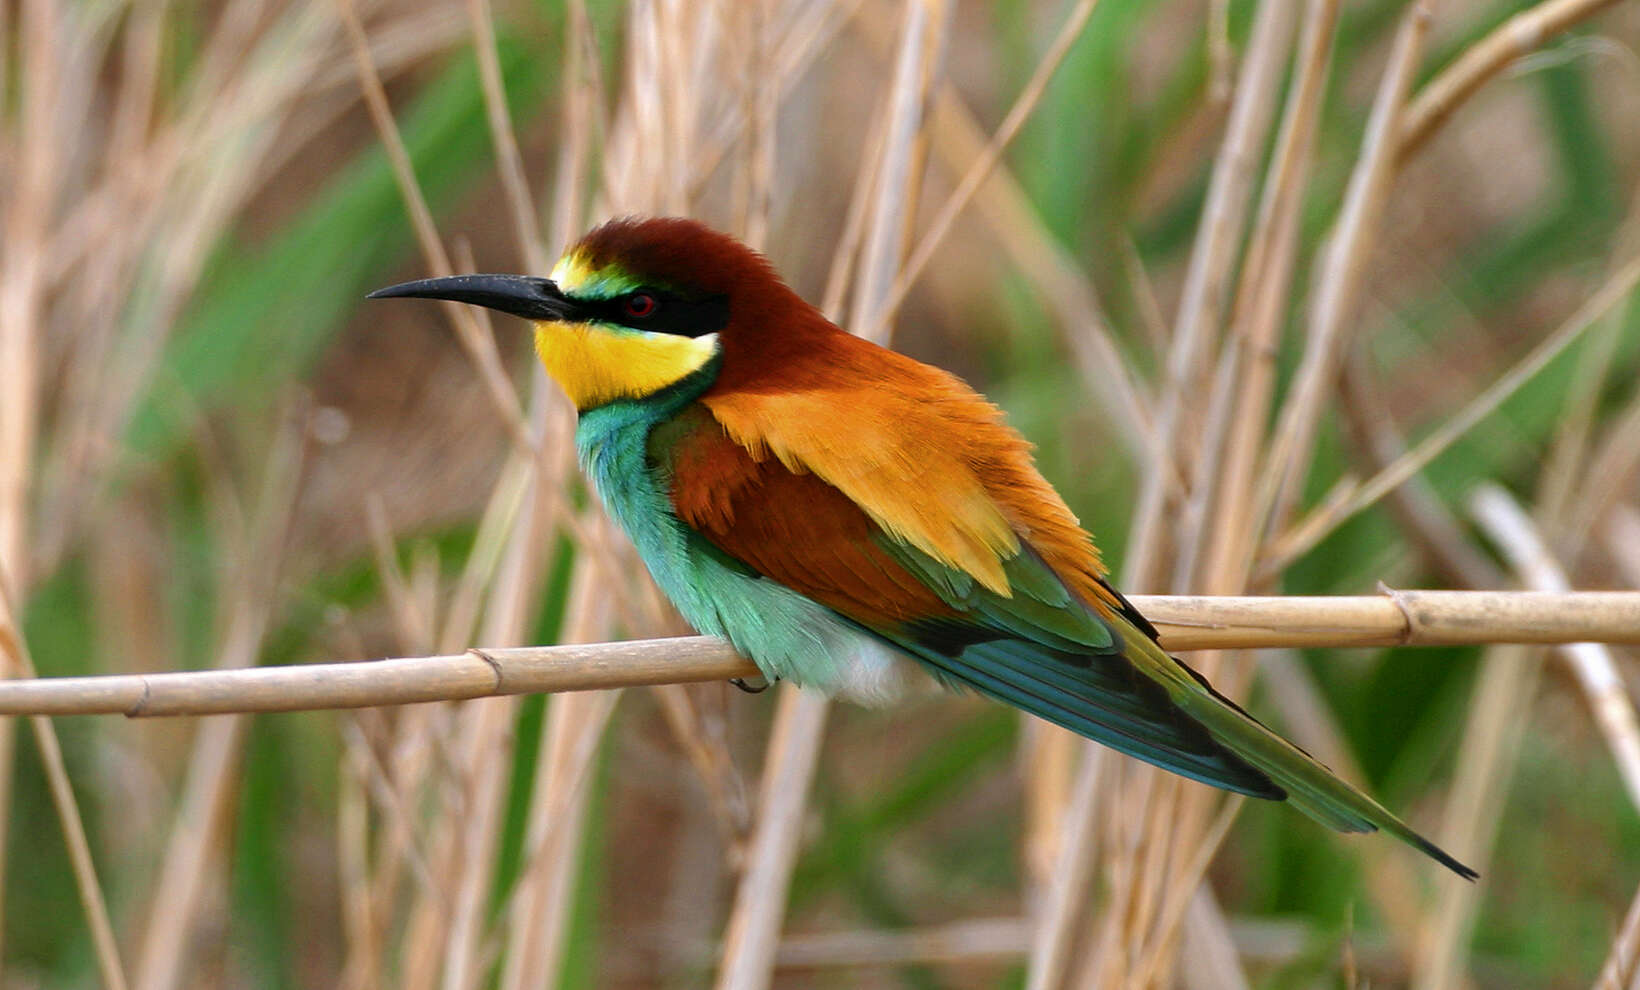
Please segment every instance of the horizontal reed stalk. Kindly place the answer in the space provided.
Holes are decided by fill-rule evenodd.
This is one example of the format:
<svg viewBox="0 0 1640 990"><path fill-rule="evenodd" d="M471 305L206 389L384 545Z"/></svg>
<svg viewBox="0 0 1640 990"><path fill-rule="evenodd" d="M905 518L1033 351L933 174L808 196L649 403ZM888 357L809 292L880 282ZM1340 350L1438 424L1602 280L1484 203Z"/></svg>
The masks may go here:
<svg viewBox="0 0 1640 990"><path fill-rule="evenodd" d="M590 690L754 676L758 671L722 641L711 637L682 637L599 644L469 650L458 655L243 669L32 679L0 682L0 715L123 714L130 716L194 715L349 708L533 693ZM1594 642L1640 644L1640 592L1386 591L1379 596L1289 597L1135 596L1131 601L1156 624L1166 647L1175 651L1207 649Z"/></svg>

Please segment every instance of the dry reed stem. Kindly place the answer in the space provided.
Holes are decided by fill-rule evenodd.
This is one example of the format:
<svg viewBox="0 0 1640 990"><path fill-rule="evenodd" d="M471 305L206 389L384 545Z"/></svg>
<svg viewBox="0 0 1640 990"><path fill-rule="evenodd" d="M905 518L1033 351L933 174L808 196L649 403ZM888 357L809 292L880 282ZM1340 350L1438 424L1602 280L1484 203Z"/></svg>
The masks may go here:
<svg viewBox="0 0 1640 990"><path fill-rule="evenodd" d="M1630 585L1640 588L1640 510L1631 505L1619 505L1614 508L1605 531L1608 537L1608 547L1611 558Z"/></svg>
<svg viewBox="0 0 1640 990"><path fill-rule="evenodd" d="M742 838L749 824L751 812L749 795L725 742L720 724L714 732L711 722L721 723L722 719L702 714L697 703L697 696L683 685L654 685L654 695L675 740L700 777L713 815L722 838L732 845Z"/></svg>
<svg viewBox="0 0 1640 990"><path fill-rule="evenodd" d="M385 927L375 912L369 881L369 817L364 775L355 772L342 772L337 781L337 870L340 889L342 938L345 955L338 986L344 990L374 990L381 985L382 934ZM357 750L349 740L349 756Z"/></svg>
<svg viewBox="0 0 1640 990"><path fill-rule="evenodd" d="M817 59L863 4L865 0L811 0L799 10L774 45L774 55L765 64L766 76L755 80L770 108L777 110L796 82ZM701 147L692 162L694 180L690 187L690 197L697 197L741 135L749 121L745 100L728 105L711 132L702 138Z"/></svg>
<svg viewBox="0 0 1640 990"><path fill-rule="evenodd" d="M440 239L414 171L414 167L390 107L381 77L372 57L367 36L353 0L336 0L352 48L364 101L383 144L425 258L433 275L448 275L455 271ZM526 449L533 446L521 404L502 363L486 319L476 314L472 307L448 302L442 305L457 332L457 337L472 362L513 441Z"/></svg>
<svg viewBox="0 0 1640 990"><path fill-rule="evenodd" d="M526 853L509 917L507 950L498 987L505 990L554 985L561 971L570 925L571 897L578 872L584 867L579 855L586 826L588 779L597 749L620 696L616 691L555 698L549 710L537 765L538 769L526 836Z"/></svg>
<svg viewBox="0 0 1640 990"><path fill-rule="evenodd" d="M1640 985L1640 889L1632 900L1593 987L1597 990L1633 990Z"/></svg>
<svg viewBox="0 0 1640 990"><path fill-rule="evenodd" d="M1503 375L1409 451L1369 479L1354 486L1340 500L1313 511L1278 537L1260 565L1263 573L1278 572L1312 548L1344 522L1373 505L1386 494L1412 478L1491 413L1594 325L1605 313L1627 297L1640 282L1640 257L1635 258L1614 272L1578 310Z"/></svg>
<svg viewBox="0 0 1640 990"><path fill-rule="evenodd" d="M489 899L506 777L504 763L492 755L505 749L514 714L512 702L493 700L463 709L458 718L461 739L451 767L463 788L441 823L436 847L456 854L453 859L441 856L440 861L454 864L454 891L425 891L420 918L443 917L443 987L462 988L477 985L487 964L481 950L485 942L482 928ZM478 597L485 594L484 635L502 642L517 642L530 617L526 601L533 597L540 572L540 532L535 528L540 516L531 500L518 509L533 473L533 453L515 448L491 499L461 581L468 594L456 594L440 638L447 643L468 635L478 615Z"/></svg>
<svg viewBox="0 0 1640 990"><path fill-rule="evenodd" d="M932 75L926 62L930 52L930 39L944 31L940 21L949 13L944 3L939 0L905 0L900 42L889 87L884 144L879 164L870 221L864 241L851 323L861 335L874 342L885 343L893 334L888 307L903 254L907 224L915 209L910 191L917 180L914 172L915 144L923 126L923 112L929 98L924 84Z"/></svg>
<svg viewBox="0 0 1640 990"><path fill-rule="evenodd" d="M1237 944L1234 931L1224 917L1210 888L1204 884L1197 887L1191 899L1183 929L1190 935L1188 943L1190 951L1182 952L1179 961L1179 979L1190 990L1251 990L1251 985L1243 969L1245 949Z"/></svg>
<svg viewBox="0 0 1640 990"><path fill-rule="evenodd" d="M1371 112L1357 165L1351 176L1340 213L1328 242L1319 276L1303 356L1274 432L1257 503L1262 532L1270 534L1284 526L1296 503L1313 457L1321 410L1336 381L1339 356L1343 350L1396 169L1396 140L1406 101L1432 19L1428 3L1418 0L1403 18Z"/></svg>
<svg viewBox="0 0 1640 990"><path fill-rule="evenodd" d="M479 523L473 546L450 595L438 636L441 650L454 650L472 640L481 618L493 611L501 590L508 586L501 576L505 568L519 566L510 557L533 531L536 517L533 497L537 481L532 454L517 450L504 464ZM543 479L543 484L554 491L553 479Z"/></svg>
<svg viewBox="0 0 1640 990"><path fill-rule="evenodd" d="M1144 986L1160 984L1171 973L1180 942L1180 925L1197 905L1206 870L1228 834L1243 801L1238 795L1221 801L1211 824L1162 894L1162 900L1153 910L1144 913L1154 916L1155 922L1145 933L1148 942L1136 956L1137 985ZM1228 969L1238 981L1245 982L1238 962ZM1222 931L1222 914L1216 927Z"/></svg>
<svg viewBox="0 0 1640 990"><path fill-rule="evenodd" d="M737 75L737 101L746 126L738 177L734 185L733 229L746 244L759 251L766 250L773 199L773 185L777 160L776 119L781 89L767 84L778 70L771 27L773 0L761 0L736 6L733 27L739 34L729 43L744 52Z"/></svg>
<svg viewBox="0 0 1640 990"><path fill-rule="evenodd" d="M335 709L717 680L758 675L754 666L712 637L678 637L613 643L505 648L474 648L462 654L217 671L196 671L44 678L0 684L0 715L122 714L137 717ZM1281 647L1332 648L1510 643L1551 644L1588 641L1640 645L1640 592L1497 592L1388 590L1383 596L1293 597L1133 596L1129 600L1158 626L1163 646L1171 651Z"/></svg>
<svg viewBox="0 0 1640 990"><path fill-rule="evenodd" d="M1516 60L1530 54L1554 37L1580 22L1615 4L1618 0L1545 0L1535 6L1515 15L1465 50L1461 56L1422 87L1407 109L1399 129L1397 153L1403 161L1415 154L1452 114L1484 84L1504 71Z"/></svg>
<svg viewBox="0 0 1640 990"><path fill-rule="evenodd" d="M1083 748L1082 760L1068 800L1059 812L1063 820L1055 863L1034 918L1035 922L1027 968L1027 990L1050 990L1062 982L1071 962L1074 932L1071 923L1049 923L1055 919L1073 919L1084 894L1086 879L1091 873L1098 833L1089 823L1095 820L1098 800L1112 763L1106 753Z"/></svg>
<svg viewBox="0 0 1640 990"><path fill-rule="evenodd" d="M587 182L586 175L595 133L602 132L599 110L603 105L604 87L597 55L597 44L584 0L570 0L567 6L563 79L561 92L562 114L558 161L554 184L548 242L555 245L566 244L583 229ZM539 382L534 386L538 395Z"/></svg>
<svg viewBox="0 0 1640 990"><path fill-rule="evenodd" d="M1640 720L1610 651L1599 643L1569 643L1556 650L1567 661L1586 698L1613 757L1632 804L1640 810ZM1470 497L1470 510L1529 589L1551 592L1567 590L1567 577L1530 518L1507 492L1495 485L1484 482Z"/></svg>
<svg viewBox="0 0 1640 990"><path fill-rule="evenodd" d="M725 932L721 963L715 985L720 990L752 990L769 985L784 916L791 869L795 862L810 785L817 766L819 743L824 734L828 705L824 697L783 684L764 768L756 824L749 843L747 868L738 885L734 909Z"/></svg>
<svg viewBox="0 0 1640 990"><path fill-rule="evenodd" d="M498 846L503 828L503 817L509 764L496 756L509 751L516 710L515 699L486 698L462 711L463 735L459 764L453 768L462 784L462 800L452 809L446 823L457 852L458 871L453 891L445 890L433 896L449 897L443 940L445 949L441 986L447 990L466 990L483 984L488 961L482 951Z"/></svg>
<svg viewBox="0 0 1640 990"><path fill-rule="evenodd" d="M1447 990L1463 986L1462 966L1501 819L1501 814L1541 669L1541 650L1519 645L1503 645L1487 650L1482 659L1480 679L1472 693L1445 818L1436 840L1444 848L1455 851L1481 872L1483 879L1474 884L1443 884L1425 917L1424 941L1413 961L1412 986L1417 990Z"/></svg>
<svg viewBox="0 0 1640 990"><path fill-rule="evenodd" d="M1006 169L998 168L981 187L975 207L1038 300L1053 314L1061 337L1103 418L1111 424L1109 436L1135 459L1145 458L1155 402L1147 387L1136 379L1107 325L1095 291L1076 258L1047 229L1018 181ZM934 151L954 173L966 170L986 145L987 136L950 84L939 89L929 121Z"/></svg>
<svg viewBox="0 0 1640 990"><path fill-rule="evenodd" d="M1259 534L1264 502L1255 496L1252 465L1259 447L1257 428L1274 385L1265 345L1243 353L1243 337L1232 336L1218 362L1215 388L1211 356L1230 302L1225 298L1245 219L1258 154L1269 129L1292 42L1294 11L1268 2L1260 7L1182 294L1154 438L1151 469L1141 482L1128 543L1139 551L1125 562L1124 584L1135 589L1153 585L1165 568L1162 520L1173 495L1160 469L1191 456L1191 432L1224 422L1194 446L1195 467L1186 496L1189 527L1175 539L1173 590L1183 591L1196 586L1195 562L1205 558L1212 589L1245 588L1247 564ZM1104 944L1172 944L1178 936L1177 920L1158 917L1161 904L1178 902L1197 881L1181 868L1206 831L1214 799L1196 789L1181 795L1177 783L1162 781L1152 769L1124 771L1158 790L1160 798L1143 810L1146 834L1167 838L1131 852L1117 850L1115 859L1134 880L1113 887L1112 904L1103 912ZM1280 217L1278 196L1298 197L1298 182L1272 192L1259 207L1255 265L1243 279L1263 279L1258 295L1238 298L1234 316L1246 312L1265 318L1264 341L1255 335L1247 343L1273 343L1284 285L1296 251L1295 217ZM1316 114L1334 13L1313 7L1305 22L1299 81L1283 116L1274 170L1299 169L1307 155L1309 120ZM1227 426L1244 355L1252 357L1255 377L1236 406L1258 406L1239 428ZM1392 59L1384 88L1404 87L1413 59L1403 46L1401 60ZM1108 976L1130 980L1144 956L1130 948ZM1232 489L1224 487L1220 461L1232 456ZM1240 675L1220 682L1233 695L1239 691ZM1201 663L1210 677L1220 658L1210 655ZM1153 966L1145 980L1166 978Z"/></svg>
<svg viewBox="0 0 1640 990"><path fill-rule="evenodd" d="M805 808L826 720L826 699L799 691L784 685L766 753L757 819L749 842L747 860L727 926L716 983L719 990L753 990L769 985ZM865 224L853 310L855 327L876 327L876 342L886 343L893 331L892 322L877 323L900 267L921 166L920 137L936 74L932 65L950 10L941 0L905 0L900 46L885 103L883 141L875 164L870 220Z"/></svg>
<svg viewBox="0 0 1640 990"><path fill-rule="evenodd" d="M579 855L587 812L588 781L593 760L619 697L619 692L600 693L554 699L548 710L537 754L536 777L526 818L525 844L518 882L509 897L502 937L506 940L499 985L504 990L550 984L559 975L569 930L571 896L581 864ZM573 577L566 629L568 636L593 636L611 624L610 604L592 568L579 568Z"/></svg>
<svg viewBox="0 0 1640 990"><path fill-rule="evenodd" d="M842 319L852 281L854 268L862 249L886 140L888 118L887 107L879 105L874 111L872 122L865 132L870 136L863 142L860 164L854 180L842 228L837 240L821 297L820 308L827 318L835 322Z"/></svg>
<svg viewBox="0 0 1640 990"><path fill-rule="evenodd" d="M125 990L127 984L105 898L102 893L85 828L69 779L60 744L53 725L48 718L37 717L30 719L54 806L60 820L76 885L85 912L99 970L106 990Z"/></svg>
<svg viewBox="0 0 1640 990"><path fill-rule="evenodd" d="M342 722L341 731L346 753L344 758L352 772L348 776L362 782L371 800L395 831L388 836L386 842L402 841L403 849L400 854L408 866L409 874L426 893L436 888L428 851L432 844L423 834L412 812L411 801L395 776L381 760L362 726L366 715L379 714L373 710L368 710Z"/></svg>
<svg viewBox="0 0 1640 990"><path fill-rule="evenodd" d="M1608 516L1632 487L1634 480L1640 473L1640 394L1636 394L1624 411L1609 419L1614 421L1600 445L1590 458L1585 475L1586 488L1579 493L1581 497L1563 531L1569 533L1586 533L1595 529L1599 520Z"/></svg>
<svg viewBox="0 0 1640 990"><path fill-rule="evenodd" d="M536 775L527 812L524 854L517 883L510 896L502 936L506 941L499 986L504 990L550 984L561 970L570 917L572 891L581 862L579 855L587 808L587 782L598 748L620 693L602 692L583 696L558 698L549 705L537 752ZM594 638L611 625L612 608L595 567L577 567L572 577L564 631L570 638Z"/></svg>
<svg viewBox="0 0 1640 990"><path fill-rule="evenodd" d="M1588 333L1588 345L1580 351L1567 390L1567 395L1539 481L1537 501L1546 518L1555 518L1563 538L1558 549L1568 561L1576 561L1593 526L1593 517L1584 516L1580 523L1573 520L1573 501L1586 513L1599 499L1587 482L1601 475L1590 473L1595 466L1590 461L1596 422L1605 382L1609 378L1621 338L1625 313L1616 307L1598 321L1598 327ZM1640 197L1631 197L1630 212L1615 240L1611 258L1640 258ZM1623 485L1627 478L1618 466L1617 485ZM1622 417L1613 417L1620 438ZM1640 409L1640 397L1635 398L1636 407Z"/></svg>
<svg viewBox="0 0 1640 990"><path fill-rule="evenodd" d="M125 990L127 984L106 902L102 892L80 810L70 782L54 725L48 717L36 716L30 720L54 808L57 812L77 890L84 910L98 968L106 990ZM15 600L9 583L0 574L0 654L6 677L35 678L37 674L13 604Z"/></svg>
<svg viewBox="0 0 1640 990"><path fill-rule="evenodd" d="M1207 531L1202 591L1214 594L1240 594L1254 589L1247 586L1258 535L1251 516L1257 466L1276 385L1276 353L1297 255L1300 211L1315 153L1316 136L1340 6L1337 0L1311 0L1301 27L1297 51L1298 73L1284 110L1258 213L1253 223L1226 344L1239 372L1232 380L1237 395L1221 469L1211 476L1219 496Z"/></svg>
<svg viewBox="0 0 1640 990"><path fill-rule="evenodd" d="M29 496L38 414L38 337L42 313L40 257L46 222L44 205L51 201L50 128L57 53L49 3L20 4L18 33L20 65L15 125L4 130L4 187L10 194L0 196L0 229L5 235L0 247L0 368L6 369L7 387L0 399L0 585L27 594L29 565ZM0 895L5 887L15 751L15 723L7 719L0 727ZM7 664L0 677L15 677L22 665ZM11 78L0 76L0 93L10 96ZM11 48L12 34L0 31L0 48ZM13 121L0 116L0 124Z"/></svg>
<svg viewBox="0 0 1640 990"><path fill-rule="evenodd" d="M200 726L193 744L180 804L150 901L154 907L148 916L135 973L137 990L169 990L180 985L185 975L188 943L232 804L246 722L243 717L212 720ZM303 475L303 447L308 425L305 409L287 414L266 461L265 476L253 519L238 533L225 534L224 544L238 547L230 559L238 562L227 579L228 619L217 649L216 670L246 669L256 663L277 599L275 592Z"/></svg>
<svg viewBox="0 0 1640 990"><path fill-rule="evenodd" d="M1162 572L1162 519L1175 493L1182 438L1193 416L1202 414L1190 404L1202 393L1198 379L1217 340L1226 304L1227 283L1240 244L1259 153L1273 118L1279 84L1292 41L1293 11L1290 0L1264 0L1259 4L1222 142L1215 163L1176 318L1146 466L1135 500L1130 529L1130 546L1158 548L1130 555L1124 563L1123 586L1144 590L1157 586Z"/></svg>
<svg viewBox="0 0 1640 990"><path fill-rule="evenodd" d="M506 101L502 76L497 53L493 16L489 0L469 0L467 7L491 140L497 156L498 172L514 228L514 236L522 252L526 270L532 273L546 273L550 263L541 236L537 211L524 172L522 159Z"/></svg>
<svg viewBox="0 0 1640 990"><path fill-rule="evenodd" d="M1626 492L1640 470L1640 392L1631 396L1626 408L1605 418L1610 425L1596 442L1594 435L1596 418L1603 389L1617 355L1624 330L1624 312L1615 307L1607 315L1578 368L1577 388L1572 397L1573 408L1558 436L1549 465L1552 477L1564 476L1564 491L1557 521L1562 556L1575 563L1585 548L1586 538ZM1640 257L1640 187L1630 197L1629 215L1616 238L1615 257ZM1571 467L1586 465L1582 478L1573 477Z"/></svg>
<svg viewBox="0 0 1640 990"><path fill-rule="evenodd" d="M872 327L861 332L864 336L875 339L884 323L892 318L958 218L996 168L1003 154L1033 114L1052 79L1092 14L1097 0L1080 0L1068 15L1007 114L978 156L974 158L923 234L898 275Z"/></svg>

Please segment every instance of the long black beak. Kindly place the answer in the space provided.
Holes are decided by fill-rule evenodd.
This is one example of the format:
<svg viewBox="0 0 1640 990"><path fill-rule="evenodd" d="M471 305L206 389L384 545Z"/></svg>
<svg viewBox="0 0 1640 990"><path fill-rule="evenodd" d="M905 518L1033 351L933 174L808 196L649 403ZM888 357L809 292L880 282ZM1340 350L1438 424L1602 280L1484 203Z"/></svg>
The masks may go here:
<svg viewBox="0 0 1640 990"><path fill-rule="evenodd" d="M406 297L448 300L478 305L537 321L559 321L572 319L575 312L574 304L562 294L551 279L531 276L494 274L474 274L417 280L379 289L370 293L367 298L393 298Z"/></svg>

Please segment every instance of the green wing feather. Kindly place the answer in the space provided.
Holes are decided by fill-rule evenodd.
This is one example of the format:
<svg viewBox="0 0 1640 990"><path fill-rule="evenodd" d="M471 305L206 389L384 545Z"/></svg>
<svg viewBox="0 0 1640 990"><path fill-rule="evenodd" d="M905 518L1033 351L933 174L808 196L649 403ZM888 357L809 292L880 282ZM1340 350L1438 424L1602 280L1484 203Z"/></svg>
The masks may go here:
<svg viewBox="0 0 1640 990"><path fill-rule="evenodd" d="M1416 847L1460 875L1473 880L1476 873L1416 832L1387 810L1213 689L1207 680L1160 648L1149 625L1128 606L1126 613L1103 617L1071 597L1043 562L1026 552L1006 564L1016 595L1007 599L947 575L928 574L941 566L907 547L895 546L895 556L953 596L948 600L967 614L962 622L877 630L948 679L1018 707L1127 754L1195 780L1251 796L1285 801L1320 823L1342 832L1369 832L1381 828Z"/></svg>
<svg viewBox="0 0 1640 990"><path fill-rule="evenodd" d="M1005 595L882 530L843 494L813 474L790 472L776 461L752 459L703 416L652 437L651 453L668 475L677 516L721 554L827 606L869 634L919 661L943 684L977 691L1164 769L1230 791L1288 803L1331 828L1352 833L1384 828L1463 876L1474 877L1469 870L1304 752L1266 728L1159 646L1149 623L1113 591L1098 608L1077 596L1023 537L1017 554L1000 562L1010 594Z"/></svg>

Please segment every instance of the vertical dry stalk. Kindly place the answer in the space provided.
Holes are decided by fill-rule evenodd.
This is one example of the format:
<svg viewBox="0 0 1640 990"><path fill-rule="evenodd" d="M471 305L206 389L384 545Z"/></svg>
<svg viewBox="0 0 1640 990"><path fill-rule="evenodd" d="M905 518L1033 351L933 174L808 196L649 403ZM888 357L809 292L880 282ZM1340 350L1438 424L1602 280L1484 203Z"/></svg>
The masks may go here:
<svg viewBox="0 0 1640 990"><path fill-rule="evenodd" d="M1594 990L1632 990L1640 981L1640 890L1632 901L1594 985Z"/></svg>
<svg viewBox="0 0 1640 990"><path fill-rule="evenodd" d="M5 185L10 195L0 194L0 231L4 231L4 243L0 245L0 368L6 369L7 386L0 398L0 583L26 595L29 571L27 534L38 397L37 337L40 332L40 262L46 217L45 208L52 198L53 155L56 144L51 130L56 70L53 63L60 52L51 5L43 1L25 4L20 11L21 94L16 122L2 133L14 152L5 157ZM4 881L11 804L15 722L7 719L0 727L0 881ZM10 47L11 33L0 33L0 47ZM0 676L13 677L18 668L10 664Z"/></svg>
<svg viewBox="0 0 1640 990"><path fill-rule="evenodd" d="M1613 511L1605 531L1608 536L1610 555L1619 570L1631 586L1640 587L1640 509L1626 505L1619 505Z"/></svg>
<svg viewBox="0 0 1640 990"><path fill-rule="evenodd" d="M934 76L926 61L932 50L932 39L944 32L942 21L950 12L941 0L905 0L901 38L887 101L887 125L869 226L861 260L851 322L856 327L872 329L865 336L880 344L892 337L892 325L884 318L902 258L908 221L914 209L914 190L919 182L912 166L928 100L927 84Z"/></svg>
<svg viewBox="0 0 1640 990"><path fill-rule="evenodd" d="M1266 533L1278 529L1291 513L1312 459L1321 407L1336 378L1338 358L1343 349L1348 322L1353 318L1367 262L1396 170L1399 128L1432 15L1426 3L1418 2L1405 14L1368 123L1359 163L1351 178L1337 225L1328 242L1306 338L1305 352L1288 399L1284 403L1266 466L1265 481L1257 503Z"/></svg>
<svg viewBox="0 0 1640 990"><path fill-rule="evenodd" d="M517 140L507 108L497 53L492 11L488 0L469 0L468 9L483 90L485 107L493 145L497 152L499 173L514 227L514 235L520 247L527 272L546 272L550 264L537 222L537 213L525 174Z"/></svg>
<svg viewBox="0 0 1640 990"><path fill-rule="evenodd" d="M1225 350L1236 372L1230 376L1236 396L1217 485L1216 511L1203 536L1207 545L1201 588L1208 593L1231 594L1246 591L1252 558L1253 527L1249 518L1256 466L1275 386L1275 352L1297 252L1299 212L1314 156L1315 136L1339 11L1337 0L1312 0L1307 6L1298 47L1299 70L1283 115L1259 210L1250 239Z"/></svg>
<svg viewBox="0 0 1640 990"><path fill-rule="evenodd" d="M1508 787L1509 772L1516 762L1526 722L1521 716L1535 694L1541 667L1542 649L1504 645L1484 652L1480 678L1471 699L1446 819L1435 840L1446 848L1465 850L1468 860L1484 872L1492 852ZM1412 986L1418 990L1443 990L1463 985L1462 967L1467 955L1467 936L1474 922L1484 881L1476 885L1444 884L1426 915L1425 937L1415 958Z"/></svg>
<svg viewBox="0 0 1640 990"><path fill-rule="evenodd" d="M75 882L87 920L99 973L107 990L125 990L127 983L107 905L92 856L83 821L69 778L55 726L48 717L32 717L30 723L40 754L52 800L67 847ZM0 579L0 661L4 662L4 674L9 677L34 677L36 671L17 619L14 594L6 582Z"/></svg>
<svg viewBox="0 0 1640 990"><path fill-rule="evenodd" d="M216 857L232 802L247 721L243 715L202 722L194 740L180 805L152 895L153 910L148 916L135 976L137 990L168 990L181 984L186 971L185 951L197 920L207 882L214 878ZM238 563L227 582L230 592L229 616L217 652L216 667L225 670L254 665L277 601L276 588L302 476L303 446L309 425L304 411L289 416L269 455L255 517L243 534L228 534L223 543L240 547L230 558Z"/></svg>
<svg viewBox="0 0 1640 990"><path fill-rule="evenodd" d="M795 861L809 789L817 765L819 746L825 728L828 704L824 697L783 683L764 767L758 802L758 818L748 847L747 866L736 892L735 907L725 932L722 959L715 984L718 990L756 990L769 985L785 909L791 870Z"/></svg>
<svg viewBox="0 0 1640 990"><path fill-rule="evenodd" d="M570 919L569 896L575 879L587 804L587 779L596 748L614 708L618 693L560 695L551 700L538 752L536 776L526 825L525 856L508 923L506 953L503 959L500 986L505 990L552 984L560 971ZM596 568L579 568L574 576L564 638L566 642L593 640L612 622Z"/></svg>
<svg viewBox="0 0 1640 990"><path fill-rule="evenodd" d="M1207 360L1220 339L1219 326L1228 308L1228 280L1243 237L1257 154L1274 116L1278 84L1289 58L1295 15L1291 4L1271 0L1260 5L1214 172L1167 359L1166 374L1149 446L1150 458L1136 502L1122 584L1132 590L1143 590L1165 566L1161 520L1179 477L1176 458L1189 456L1180 443L1186 424L1204 420L1210 410L1192 405L1199 396L1217 394L1224 406L1236 362ZM1157 771L1123 766L1115 774L1157 798L1140 803L1130 826L1169 840L1146 842L1142 848L1112 844L1105 853L1105 869L1125 879L1109 884L1109 899L1087 941L1088 973L1119 982L1140 978L1165 982L1160 959L1172 957L1161 948L1174 942L1178 912L1169 923L1160 914L1163 903L1184 904L1198 879L1179 852L1202 838L1210 799L1159 776ZM1198 517L1205 518L1216 471L1206 470L1193 477ZM1062 909L1041 919L1050 934L1038 936L1049 943L1071 924L1076 912ZM1068 821L1066 841L1077 846L1089 845L1092 820ZM1084 744L1082 775L1094 775L1101 756ZM1055 881L1085 888L1086 876L1066 875ZM1199 548L1180 544L1180 562L1197 557ZM1212 462L1225 437L1200 452ZM1209 387L1216 366L1222 387Z"/></svg>
<svg viewBox="0 0 1640 990"><path fill-rule="evenodd" d="M1213 364L1207 358L1219 335L1228 277L1242 239L1242 229L1255 170L1252 162L1274 116L1276 90L1290 45L1293 23L1293 6L1285 0L1264 0L1259 7L1223 142L1215 164L1202 221L1182 295L1166 366L1166 375L1150 446L1150 462L1141 480L1130 528L1130 545L1141 549L1124 563L1123 585L1139 591L1154 586L1161 571L1162 516L1174 496L1182 432L1205 413L1188 407L1193 398L1206 393L1197 377Z"/></svg>
<svg viewBox="0 0 1640 990"><path fill-rule="evenodd" d="M123 449L117 442L152 380L161 350L210 250L238 207L269 179L268 159L300 151L300 139L264 155L293 109L321 101L310 86L338 52L318 36L327 23L322 13L278 7L247 18L248 3L227 4L216 30L201 40L197 61L160 87L166 34L163 6L110 4L81 9L41 0L8 6L0 28L0 48L21 58L6 68L0 165L0 363L7 383L0 405L0 574L23 602L38 575L51 573L74 542L84 538L90 508L104 497ZM148 932L164 941L180 934L194 907L185 889L199 876L187 863L217 837L201 824L220 803L232 746L216 750L225 761L192 777L199 784L174 833L163 882L185 895L147 914ZM0 727L0 807L9 804L12 722ZM225 632L224 649L253 653L256 623L239 622ZM145 952L139 973L174 969L175 949ZM39 383L50 375L55 416L42 417ZM113 936L94 938L105 970L119 971L108 959ZM78 875L89 863L70 836Z"/></svg>
<svg viewBox="0 0 1640 990"><path fill-rule="evenodd" d="M1097 0L1078 0L997 130L967 168L957 186L933 218L900 272L876 319L878 323L892 318L958 218L996 168L1003 154L1035 110L1054 75L1092 15Z"/></svg>
<svg viewBox="0 0 1640 990"><path fill-rule="evenodd" d="M768 745L756 822L748 850L747 863L730 917L716 984L722 990L755 990L770 983L791 871L795 865L799 830L825 724L827 701L783 684L779 711ZM918 179L917 169L924 116L937 76L931 61L950 12L947 4L930 0L907 0L892 84L886 99L885 131L874 173L874 200L864 237L851 323L857 327L877 327L900 267ZM881 343L892 334L892 324L883 320L876 336Z"/></svg>
<svg viewBox="0 0 1640 990"><path fill-rule="evenodd" d="M431 213L416 178L410 156L391 110L379 72L372 55L365 29L352 0L336 0L357 66L362 95L386 150L421 248L434 275L452 274L452 263L435 228ZM508 426L516 443L528 450L532 445L521 404L501 362L487 318L476 315L471 308L454 303L442 304L504 423ZM498 132L507 133L504 114L499 122L492 111L491 119ZM504 163L513 161L503 152Z"/></svg>

